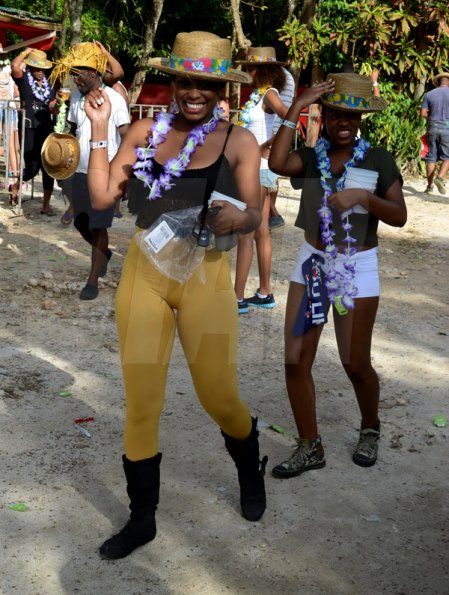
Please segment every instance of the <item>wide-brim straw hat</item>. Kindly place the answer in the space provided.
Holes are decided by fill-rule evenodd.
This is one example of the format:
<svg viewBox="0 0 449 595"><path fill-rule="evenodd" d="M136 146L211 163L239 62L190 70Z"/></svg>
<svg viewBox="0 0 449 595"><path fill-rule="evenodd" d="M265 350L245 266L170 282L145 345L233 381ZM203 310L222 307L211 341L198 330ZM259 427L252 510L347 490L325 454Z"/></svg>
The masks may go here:
<svg viewBox="0 0 449 595"><path fill-rule="evenodd" d="M442 72L433 77L432 82L434 86L438 86L439 84L439 80L442 78L448 78L449 80L449 73L447 72Z"/></svg>
<svg viewBox="0 0 449 595"><path fill-rule="evenodd" d="M47 54L43 51L34 49L25 57L24 62L25 64L31 67L42 69L49 69L53 67L53 63L47 59Z"/></svg>
<svg viewBox="0 0 449 595"><path fill-rule="evenodd" d="M247 51L247 55L245 60L240 60L235 63L245 65L261 65L265 64L276 65L285 65L287 62L278 61L276 56L276 52L274 47L250 47Z"/></svg>
<svg viewBox="0 0 449 595"><path fill-rule="evenodd" d="M173 75L223 82L251 83L252 79L247 73L231 68L232 58L231 44L229 40L221 38L209 32L193 31L193 32L177 34L169 57L151 58L148 64L151 68Z"/></svg>
<svg viewBox="0 0 449 595"><path fill-rule="evenodd" d="M334 73L328 75L326 80L331 79L335 80L335 87L332 93L325 94L320 98L323 104L334 109L342 110L361 113L368 113L381 111L387 108L388 104L383 98L374 96L372 92L372 80L368 77L359 75L355 73Z"/></svg>
<svg viewBox="0 0 449 595"><path fill-rule="evenodd" d="M52 132L45 140L41 150L41 157L43 166L48 175L58 180L66 179L74 174L78 166L80 158L80 147L77 138L72 135Z"/></svg>
<svg viewBox="0 0 449 595"><path fill-rule="evenodd" d="M72 69L83 68L90 68L96 71L101 75L106 71L108 61L107 57L95 43L91 42L83 42L73 45L68 51L66 55L55 63L55 66L50 76L50 82L53 84L58 78L61 82L66 79Z"/></svg>

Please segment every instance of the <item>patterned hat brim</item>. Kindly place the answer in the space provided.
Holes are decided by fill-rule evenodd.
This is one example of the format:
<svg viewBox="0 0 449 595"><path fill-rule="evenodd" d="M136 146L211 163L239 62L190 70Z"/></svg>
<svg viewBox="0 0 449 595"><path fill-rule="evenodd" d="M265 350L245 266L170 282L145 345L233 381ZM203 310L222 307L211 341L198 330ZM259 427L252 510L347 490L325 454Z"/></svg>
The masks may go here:
<svg viewBox="0 0 449 595"><path fill-rule="evenodd" d="M367 104L365 105L352 105L348 103L339 103L335 101L330 101L322 97L321 100L322 104L333 109L344 111L359 113L370 113L379 112L385 110L388 106L387 102L382 97L372 96L368 98L352 98L356 100L361 100Z"/></svg>
<svg viewBox="0 0 449 595"><path fill-rule="evenodd" d="M189 78L196 78L204 80L208 80L226 83L229 82L233 82L245 84L251 84L252 80L251 76L244 72L230 68L224 73L216 73L200 70L187 70L172 67L168 58L151 58L148 63L148 66L155 69L168 74Z"/></svg>

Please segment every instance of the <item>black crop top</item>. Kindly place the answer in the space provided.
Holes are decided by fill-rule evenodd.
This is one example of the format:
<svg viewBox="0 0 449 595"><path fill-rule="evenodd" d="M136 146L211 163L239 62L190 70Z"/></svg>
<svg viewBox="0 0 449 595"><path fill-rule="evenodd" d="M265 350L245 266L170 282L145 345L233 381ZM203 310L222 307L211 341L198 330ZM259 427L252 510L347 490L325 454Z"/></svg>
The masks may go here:
<svg viewBox="0 0 449 595"><path fill-rule="evenodd" d="M130 212L137 215L136 225L141 228L148 228L164 213L207 204L213 189L234 198L240 199L234 178L233 172L224 153L228 139L233 127L232 123L228 129L225 142L221 153L215 162L205 168L197 169L186 169L179 178L173 178L174 185L169 191L164 191L161 198L153 200L148 200L149 189L145 187L143 182L133 177L128 182L126 195ZM153 172L157 176L161 173L163 165L153 160Z"/></svg>

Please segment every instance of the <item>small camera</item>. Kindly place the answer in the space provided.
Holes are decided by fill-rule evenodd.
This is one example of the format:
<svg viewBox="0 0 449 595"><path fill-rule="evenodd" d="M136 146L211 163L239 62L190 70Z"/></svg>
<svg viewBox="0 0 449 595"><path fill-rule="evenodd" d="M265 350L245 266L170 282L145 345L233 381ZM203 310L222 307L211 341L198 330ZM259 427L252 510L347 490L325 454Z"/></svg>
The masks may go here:
<svg viewBox="0 0 449 595"><path fill-rule="evenodd" d="M192 235L197 239L197 245L201 247L208 247L210 242L210 230L206 227L204 223L196 222L194 227L192 231Z"/></svg>

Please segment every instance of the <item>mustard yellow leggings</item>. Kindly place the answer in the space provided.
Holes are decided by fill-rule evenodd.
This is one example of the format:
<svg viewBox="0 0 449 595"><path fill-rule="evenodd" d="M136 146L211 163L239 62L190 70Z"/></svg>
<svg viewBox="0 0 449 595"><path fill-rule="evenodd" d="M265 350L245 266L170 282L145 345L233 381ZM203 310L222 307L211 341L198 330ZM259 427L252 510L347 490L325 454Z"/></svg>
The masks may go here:
<svg viewBox="0 0 449 595"><path fill-rule="evenodd" d="M164 403L167 373L176 329L187 361L198 397L205 410L227 434L237 439L244 439L251 433L251 416L248 408L239 398L237 386L237 347L238 313L226 254L213 250L207 251L203 265L183 284L169 279L158 271L140 249L134 237L127 254L116 298L116 315L126 399L126 417L124 438L126 455L129 460L135 461L153 457L158 451L158 425Z"/></svg>

